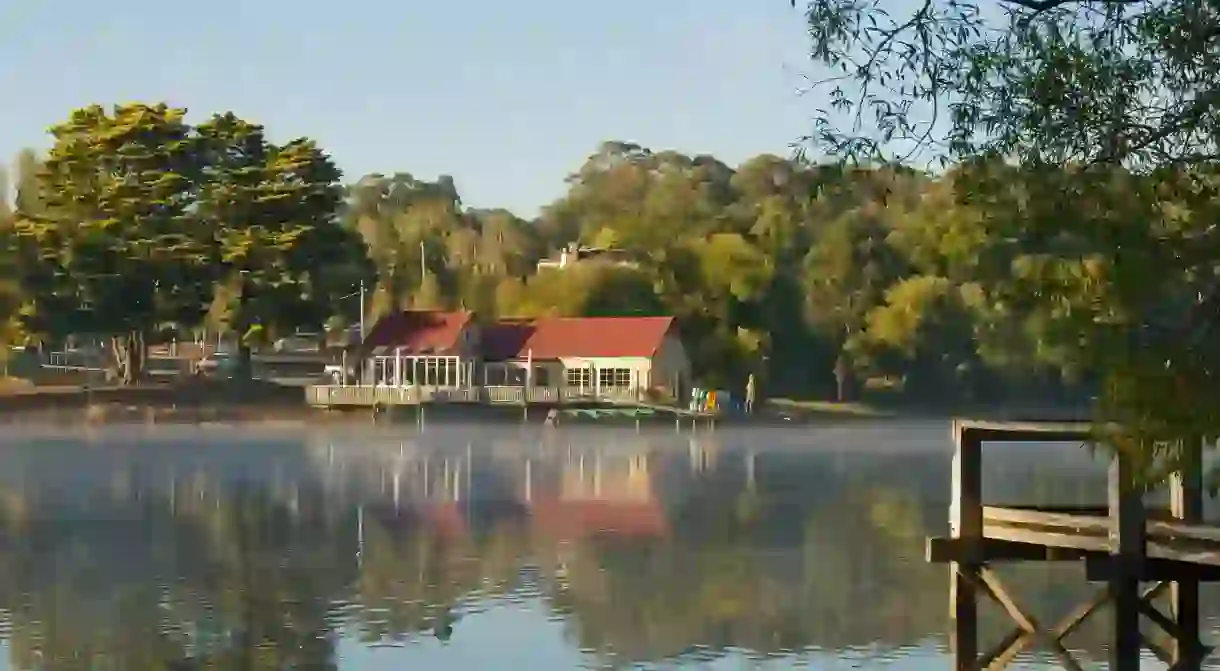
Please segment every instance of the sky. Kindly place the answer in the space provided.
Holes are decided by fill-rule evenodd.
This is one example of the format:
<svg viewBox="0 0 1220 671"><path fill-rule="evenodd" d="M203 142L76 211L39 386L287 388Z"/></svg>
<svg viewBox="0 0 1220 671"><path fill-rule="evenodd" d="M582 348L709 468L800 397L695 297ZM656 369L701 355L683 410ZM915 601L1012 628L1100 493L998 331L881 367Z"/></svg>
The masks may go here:
<svg viewBox="0 0 1220 671"><path fill-rule="evenodd" d="M362 3L313 0L214 0L200 4L153 1L44 0L0 2L0 157L13 157L22 147L47 148L47 128L83 105L165 101L189 109L192 120L227 110L265 126L273 142L308 135L328 150L350 180L371 172L408 172L423 179L452 174L467 206L509 208L526 217L565 192L564 180L606 139L630 141L652 148L714 154L731 165L763 152L787 155L793 143L810 130L817 103L802 94L811 71L801 14L786 0L454 0L366 0Z"/></svg>

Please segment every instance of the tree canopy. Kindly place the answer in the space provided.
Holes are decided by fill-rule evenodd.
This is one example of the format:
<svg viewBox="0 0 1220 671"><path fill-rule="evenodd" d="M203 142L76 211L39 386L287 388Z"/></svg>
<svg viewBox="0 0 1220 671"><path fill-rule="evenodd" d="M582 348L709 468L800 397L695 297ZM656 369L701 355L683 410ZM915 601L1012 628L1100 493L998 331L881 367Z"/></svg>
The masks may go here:
<svg viewBox="0 0 1220 671"><path fill-rule="evenodd" d="M54 144L44 158L25 156L9 233L23 289L19 314L26 331L42 338L60 338L74 333L111 336L118 375L128 384L140 377L146 341L165 328L188 329L202 325L217 297L234 297L240 304L231 317L241 332L273 332L322 324L330 314L330 298L348 288L334 282L352 280L352 253L361 251L356 237L339 225L335 214L342 194L339 169L307 138L275 146L264 138L262 128L226 113L193 127L186 120L186 111L163 103L121 105L109 111L97 105L81 109L50 129ZM221 291L237 282L237 291Z"/></svg>
<svg viewBox="0 0 1220 671"><path fill-rule="evenodd" d="M505 210L469 208L453 177L421 178L407 171L367 175L344 182L328 154L309 138L275 142L269 130L227 111L189 121L185 110L161 103L79 109L51 130L54 142L47 155L24 154L13 171L16 199L3 218L11 271L9 300L0 303L19 338L53 343L82 332L110 337L126 381L138 379L143 348L155 340L217 330L231 333L250 348L292 331L343 328L360 315L357 286L366 281L369 319L403 308L468 309L485 318L554 315L674 315L703 384L740 386L754 373L768 393L837 396L904 394L922 399L1078 398L1093 392L1100 380L1065 337L1084 321L1129 310L1150 284L1100 282L1135 260L1150 267L1162 257L1101 246L1099 240L1153 234L1114 216L1160 212L1131 189L1143 176L1129 171L1087 181L1068 169L1039 181L1022 181L1019 169L1000 163L964 165L942 174L886 165L857 167L761 154L733 167L712 156L656 150L626 141L605 141L567 178L568 191L530 221ZM1045 196L1056 178L1080 192L1071 215L1096 223L1073 237L1025 222L1029 215L1050 222L1066 213ZM1036 251L1071 247L1094 250L1079 263ZM1176 211L1179 231L1190 231L1195 211L1185 202ZM1062 303L1026 300L1030 289L1059 291ZM1000 188L962 195L967 179L1006 185Z"/></svg>
<svg viewBox="0 0 1220 671"><path fill-rule="evenodd" d="M971 272L998 317L1015 310L1038 332L1034 349L1100 381L1102 415L1127 427L1119 442L1174 462L1175 453L1155 446L1185 435L1220 433L1216 402L1220 397L1219 277L1214 260L1220 252L1220 230L1215 223L1220 95L1220 16L1215 3L1183 0L1004 0L994 3L953 0L926 0L905 9L885 0L808 0L804 5L814 61L827 69L818 84L827 95L810 144L840 161L884 164L932 161L948 169L941 179L951 184L954 215L943 218L946 235L960 212L982 222L989 248Z"/></svg>

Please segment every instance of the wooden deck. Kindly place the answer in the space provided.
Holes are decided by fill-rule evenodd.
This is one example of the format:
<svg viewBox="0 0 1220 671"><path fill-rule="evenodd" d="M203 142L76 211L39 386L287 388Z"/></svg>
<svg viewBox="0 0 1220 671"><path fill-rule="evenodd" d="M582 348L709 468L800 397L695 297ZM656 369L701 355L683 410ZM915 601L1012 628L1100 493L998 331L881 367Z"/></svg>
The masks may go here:
<svg viewBox="0 0 1220 671"><path fill-rule="evenodd" d="M1104 580L1108 573L1109 559L1117 549L1111 533L1113 526L1108 511L1100 507L1067 507L1055 509L1000 506L982 506L983 523L981 542L972 543L959 538L928 538L926 559L937 564L969 558L981 562L1042 560L1051 561L1086 560L1091 580ZM1220 581L1220 526L1189 524L1173 521L1169 510L1150 510L1145 530L1145 556L1148 560L1142 568L1141 579L1148 581L1173 579L1178 574L1166 571L1186 571L1206 581ZM1196 566L1172 568L1172 562Z"/></svg>
<svg viewBox="0 0 1220 671"><path fill-rule="evenodd" d="M577 387L480 386L461 388L312 385L306 389L306 400L310 406L322 408L359 408L440 404L467 404L515 406L533 405L550 406L613 406L651 409L655 412L694 418L711 417L707 414L643 401L635 390L599 390Z"/></svg>
<svg viewBox="0 0 1220 671"><path fill-rule="evenodd" d="M983 505L982 491L982 446L984 442L1093 441L1100 433L1090 424L1053 422L987 422L955 420L950 538L928 538L927 560L950 565L950 632L956 670L1005 668L1022 650L1036 643L1051 650L1065 669L1082 669L1062 641L1103 607L1110 607L1113 629L1110 668L1119 671L1140 668L1141 649L1148 649L1171 669L1198 670L1211 650L1200 642L1199 583L1220 580L1220 527L1202 523L1202 436L1183 438L1184 470L1171 478L1169 510L1148 509L1129 460L1118 455L1110 459L1108 500L1106 506L1055 508ZM1087 580L1106 583L1104 588L1061 621L1048 628L1017 604L989 564L1015 561L1084 561ZM983 596L999 605L1015 624L1013 631L988 652L978 646L978 599ZM1171 640L1168 645L1140 631L1141 617L1153 622ZM1153 602L1163 593L1169 593L1169 615Z"/></svg>

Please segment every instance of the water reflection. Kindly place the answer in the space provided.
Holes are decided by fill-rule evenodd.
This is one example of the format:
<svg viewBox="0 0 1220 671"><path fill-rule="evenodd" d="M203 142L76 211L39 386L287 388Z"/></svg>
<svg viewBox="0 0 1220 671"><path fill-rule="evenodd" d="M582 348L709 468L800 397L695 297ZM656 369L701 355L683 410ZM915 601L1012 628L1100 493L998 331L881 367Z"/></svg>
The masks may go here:
<svg viewBox="0 0 1220 671"><path fill-rule="evenodd" d="M0 438L0 609L14 667L47 669L552 668L729 664L791 666L945 668L946 569L923 563L923 538L947 530L948 456L944 423L866 424L801 432L689 434L617 432L497 434L487 429L437 429L421 437L390 430L334 434L212 429L104 430L87 436L33 429ZM1094 503L1102 501L1103 475L1085 452L1059 446L990 447L987 496L995 502ZM1078 566L1005 570L1019 598L1047 620L1066 612L1090 591ZM1094 625L1068 639L1095 659L1103 659L1105 634ZM1029 667L1055 666L1037 654L1023 659ZM997 639L1008 624L996 616L988 635Z"/></svg>

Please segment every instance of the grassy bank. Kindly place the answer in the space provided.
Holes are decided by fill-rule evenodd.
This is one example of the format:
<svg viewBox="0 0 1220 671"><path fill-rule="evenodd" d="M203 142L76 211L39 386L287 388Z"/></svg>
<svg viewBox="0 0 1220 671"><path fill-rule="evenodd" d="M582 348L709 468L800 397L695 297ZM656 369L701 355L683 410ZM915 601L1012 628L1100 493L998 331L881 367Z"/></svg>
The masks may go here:
<svg viewBox="0 0 1220 671"><path fill-rule="evenodd" d="M791 416L795 419L814 419L825 418L848 419L913 418L941 418L968 417L981 419L1034 420L1074 420L1090 417L1090 409L1083 405L1056 405L1021 402L965 403L961 402L918 402L903 400L842 402L804 399L777 398L766 401L767 411Z"/></svg>
<svg viewBox="0 0 1220 671"><path fill-rule="evenodd" d="M198 410L203 409L246 409L253 411L271 408L304 409L304 388L267 382L195 379L161 383L152 383L128 387L98 387L68 384L50 385L32 385L27 382L9 379L0 383L0 413L6 414L45 411L94 409L101 408Z"/></svg>

